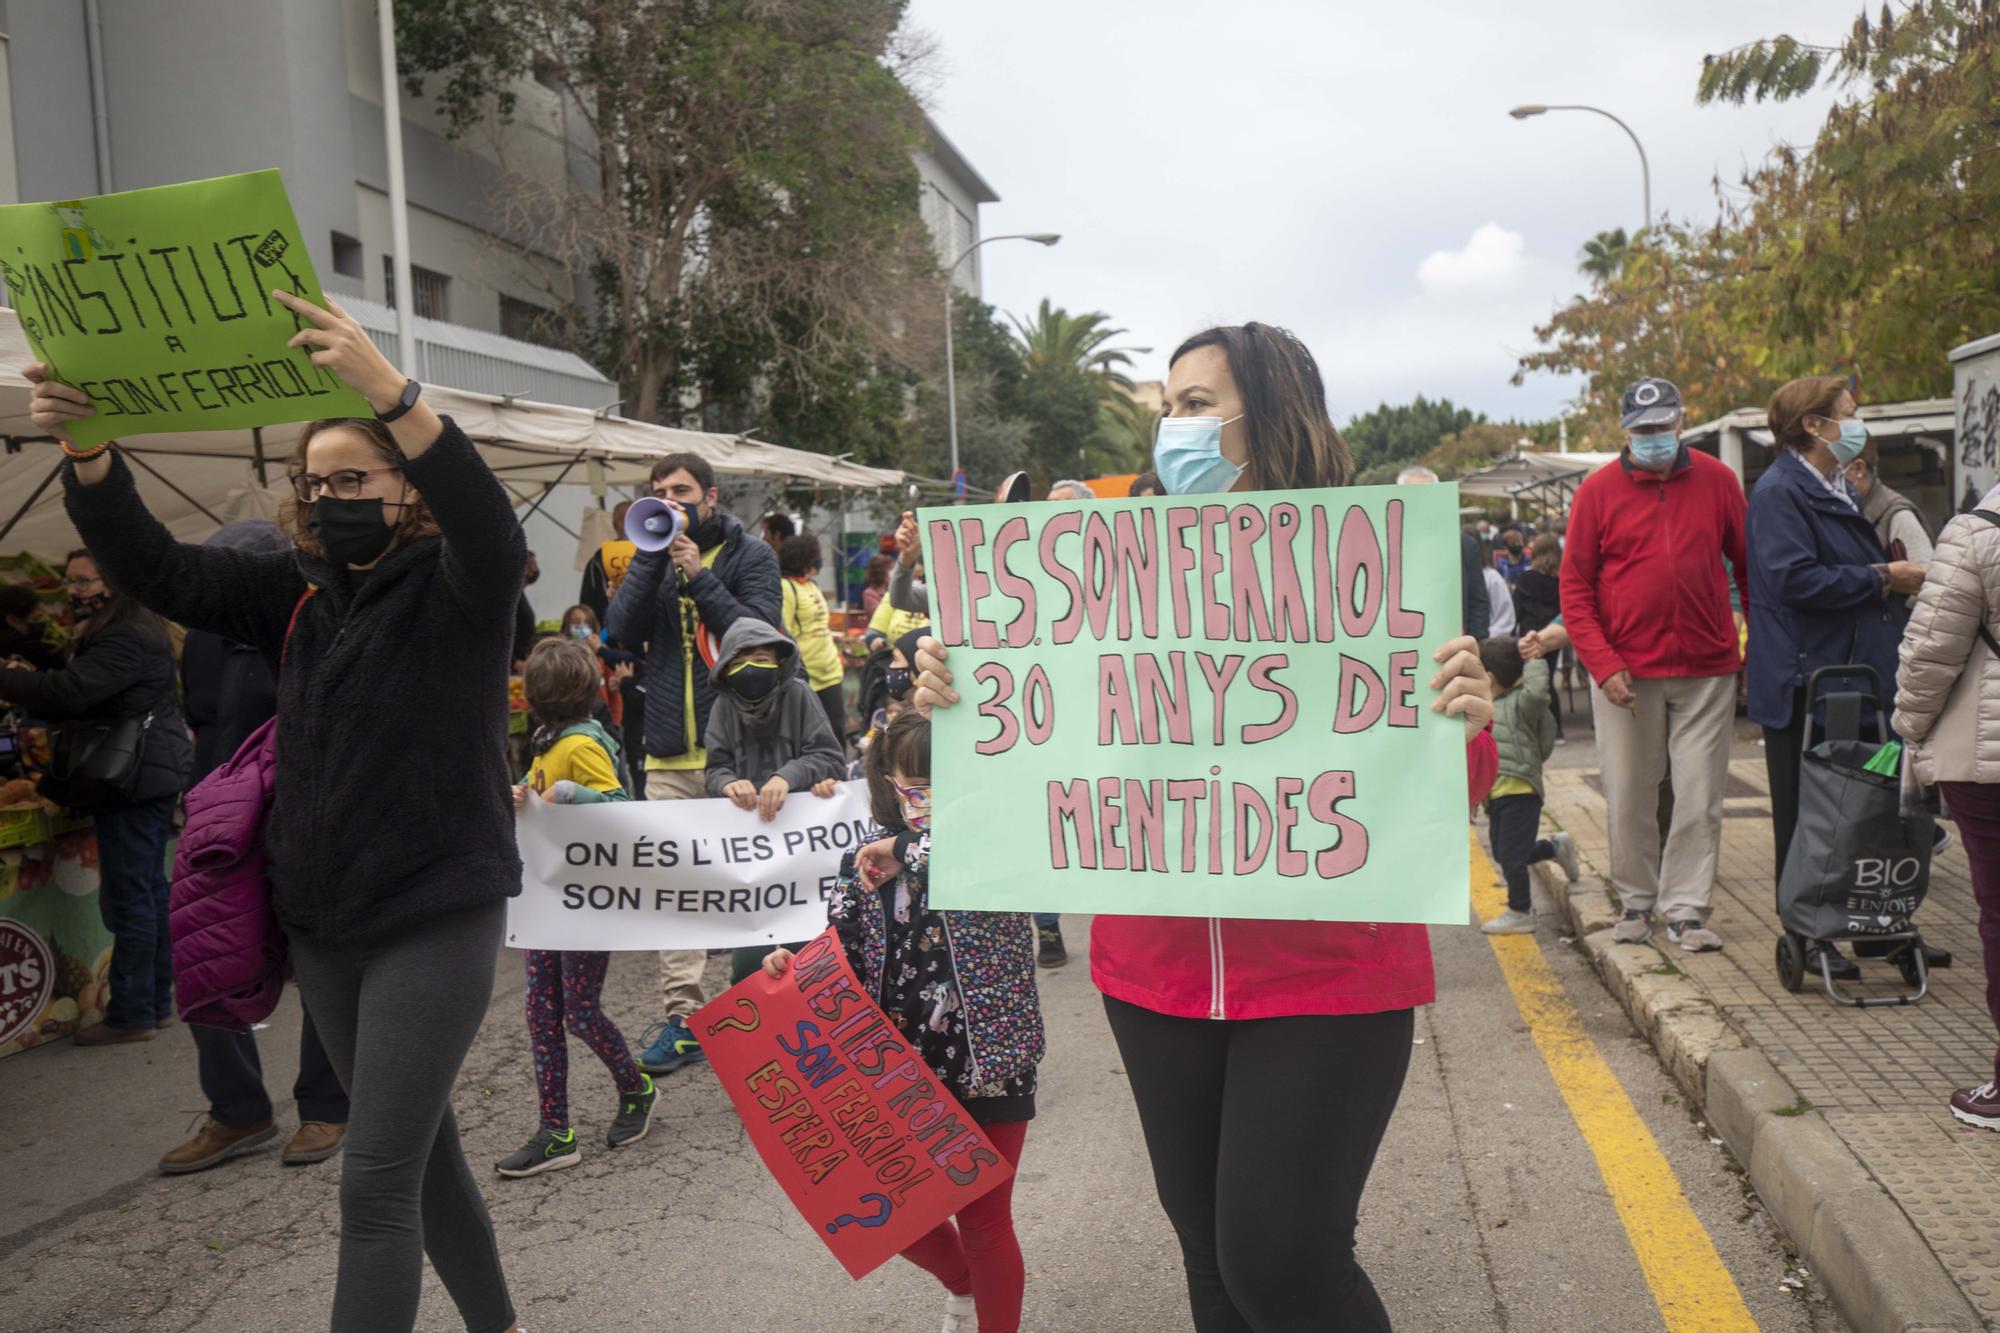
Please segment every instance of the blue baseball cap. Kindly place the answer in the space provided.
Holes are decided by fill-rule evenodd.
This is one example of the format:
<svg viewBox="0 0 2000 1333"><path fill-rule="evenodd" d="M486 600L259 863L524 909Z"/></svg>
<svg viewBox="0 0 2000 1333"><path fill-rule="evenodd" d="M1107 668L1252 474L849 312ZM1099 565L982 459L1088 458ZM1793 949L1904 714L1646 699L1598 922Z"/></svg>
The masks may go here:
<svg viewBox="0 0 2000 1333"><path fill-rule="evenodd" d="M1624 392L1621 409L1621 426L1627 431L1672 424L1682 411L1682 399L1676 386L1666 379L1650 377L1635 382Z"/></svg>

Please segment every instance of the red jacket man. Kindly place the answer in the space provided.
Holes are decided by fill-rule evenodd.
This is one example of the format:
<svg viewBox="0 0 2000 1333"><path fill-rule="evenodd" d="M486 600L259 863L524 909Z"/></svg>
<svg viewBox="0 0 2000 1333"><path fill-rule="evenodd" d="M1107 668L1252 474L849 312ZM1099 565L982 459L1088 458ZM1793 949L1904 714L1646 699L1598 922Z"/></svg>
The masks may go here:
<svg viewBox="0 0 2000 1333"><path fill-rule="evenodd" d="M1631 942L1648 938L1655 906L1667 918L1670 940L1693 952L1720 947L1722 942L1706 927L1720 837L1723 791L1741 660L1724 562L1733 570L1742 606L1748 611L1744 491L1727 465L1678 443L1684 416L1677 388L1663 379L1645 379L1626 390L1622 420L1631 445L1580 487L1572 508L1561 578L1563 620L1578 658L1592 678L1598 743L1610 823L1613 882L1627 911L1614 935ZM1663 853L1657 815L1658 790L1671 758L1675 812Z"/></svg>

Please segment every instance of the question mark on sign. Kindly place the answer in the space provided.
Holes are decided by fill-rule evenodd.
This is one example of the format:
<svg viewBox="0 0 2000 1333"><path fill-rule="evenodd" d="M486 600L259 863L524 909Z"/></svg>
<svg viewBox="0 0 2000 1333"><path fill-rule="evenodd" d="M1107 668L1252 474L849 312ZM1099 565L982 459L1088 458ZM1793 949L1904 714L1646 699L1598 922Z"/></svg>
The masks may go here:
<svg viewBox="0 0 2000 1333"><path fill-rule="evenodd" d="M861 1195L861 1202L876 1202L877 1212L871 1217L858 1216L851 1213L843 1213L832 1223L827 1224L825 1228L829 1234L835 1234L844 1226L851 1223L868 1228L880 1227L886 1223L892 1210L892 1204L887 1196L877 1193Z"/></svg>
<svg viewBox="0 0 2000 1333"><path fill-rule="evenodd" d="M748 1010L748 1021L733 1014L709 1025L706 1029L707 1036L713 1037L721 1030L728 1029L746 1032L754 1032L759 1025L759 1013L754 1001L740 997L734 1001L738 1008Z"/></svg>

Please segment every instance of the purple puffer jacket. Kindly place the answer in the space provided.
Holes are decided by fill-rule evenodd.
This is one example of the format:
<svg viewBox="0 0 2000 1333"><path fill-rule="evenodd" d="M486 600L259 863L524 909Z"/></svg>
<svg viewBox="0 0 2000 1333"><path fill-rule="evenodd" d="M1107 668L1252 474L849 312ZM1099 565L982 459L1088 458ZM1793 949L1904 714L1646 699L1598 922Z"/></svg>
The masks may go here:
<svg viewBox="0 0 2000 1333"><path fill-rule="evenodd" d="M247 1031L275 1010L286 975L286 941L274 913L264 849L264 827L271 800L275 757L275 721L268 721L246 739L235 755L185 795L186 820L174 862L169 916L178 1010L183 1021L231 1031Z"/></svg>

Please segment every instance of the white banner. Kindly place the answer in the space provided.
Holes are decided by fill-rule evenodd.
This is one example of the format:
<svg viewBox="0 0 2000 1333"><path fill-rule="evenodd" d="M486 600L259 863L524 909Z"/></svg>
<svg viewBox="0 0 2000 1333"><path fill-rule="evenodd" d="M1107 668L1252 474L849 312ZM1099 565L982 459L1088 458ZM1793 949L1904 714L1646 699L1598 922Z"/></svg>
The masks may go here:
<svg viewBox="0 0 2000 1333"><path fill-rule="evenodd" d="M523 862L523 892L509 903L507 942L511 947L562 950L706 949L807 941L827 926L826 906L844 853L863 845L872 826L864 782L845 783L829 800L795 791L771 823L722 799L619 802L563 806L531 798L517 818L517 838Z"/></svg>

